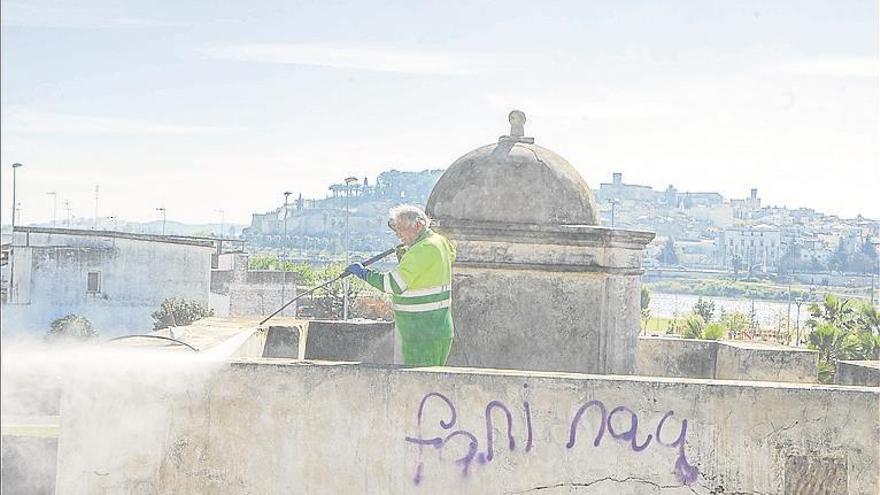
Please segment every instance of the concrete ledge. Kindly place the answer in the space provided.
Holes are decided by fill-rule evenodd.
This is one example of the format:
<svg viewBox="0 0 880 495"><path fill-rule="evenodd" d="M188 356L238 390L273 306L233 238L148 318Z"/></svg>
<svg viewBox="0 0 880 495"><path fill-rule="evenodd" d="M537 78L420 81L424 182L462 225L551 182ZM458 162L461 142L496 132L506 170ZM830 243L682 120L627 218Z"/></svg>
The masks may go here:
<svg viewBox="0 0 880 495"><path fill-rule="evenodd" d="M68 494L103 493L436 493L501 493L668 494L754 493L769 494L834 493L872 495L878 493L880 388L633 377L448 368L408 368L250 359L219 368L204 386L190 379L160 385L190 388L166 389L162 406L122 377L118 386L107 382L63 399L62 411L89 410L89 414L63 414L58 483Z"/></svg>
<svg viewBox="0 0 880 495"><path fill-rule="evenodd" d="M861 386L880 387L880 361L839 361L837 366L836 379L836 383L840 385L850 385Z"/></svg>
<svg viewBox="0 0 880 495"><path fill-rule="evenodd" d="M308 327L305 339L304 359L351 361L358 361L367 363L394 364L395 341L394 336L394 326L392 322L369 320L313 320L308 322Z"/></svg>
<svg viewBox="0 0 880 495"><path fill-rule="evenodd" d="M729 341L710 341L672 337L640 337L637 373L641 375L683 378L711 378L723 380L746 380L801 383L816 383L818 379L818 353L815 351L755 342Z"/></svg>

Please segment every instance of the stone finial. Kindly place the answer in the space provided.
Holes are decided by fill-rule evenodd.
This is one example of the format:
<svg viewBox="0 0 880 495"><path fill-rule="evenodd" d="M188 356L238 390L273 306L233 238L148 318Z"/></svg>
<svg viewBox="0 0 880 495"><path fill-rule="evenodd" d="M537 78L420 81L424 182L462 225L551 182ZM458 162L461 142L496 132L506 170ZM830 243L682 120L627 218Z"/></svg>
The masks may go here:
<svg viewBox="0 0 880 495"><path fill-rule="evenodd" d="M511 137L519 138L524 136L524 125L527 119L525 113L518 110L514 110L510 112L508 119L511 125L511 129L510 133Z"/></svg>
<svg viewBox="0 0 880 495"><path fill-rule="evenodd" d="M514 110L509 113L508 119L511 125L510 135L500 136L499 142L507 141L510 142L518 142L530 144L534 144L534 138L528 137L524 137L524 125L527 119L525 113L519 110Z"/></svg>

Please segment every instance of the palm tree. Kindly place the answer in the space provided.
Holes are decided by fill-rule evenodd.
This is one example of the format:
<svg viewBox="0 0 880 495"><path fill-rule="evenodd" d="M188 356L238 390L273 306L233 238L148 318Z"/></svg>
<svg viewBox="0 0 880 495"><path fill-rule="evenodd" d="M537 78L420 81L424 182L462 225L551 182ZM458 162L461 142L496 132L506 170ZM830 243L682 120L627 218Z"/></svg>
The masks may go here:
<svg viewBox="0 0 880 495"><path fill-rule="evenodd" d="M824 322L838 327L842 329L848 330L852 328L854 323L853 319L854 313L850 299L842 299L832 294L827 294L821 304L812 302L809 307L811 318L807 323L812 329Z"/></svg>

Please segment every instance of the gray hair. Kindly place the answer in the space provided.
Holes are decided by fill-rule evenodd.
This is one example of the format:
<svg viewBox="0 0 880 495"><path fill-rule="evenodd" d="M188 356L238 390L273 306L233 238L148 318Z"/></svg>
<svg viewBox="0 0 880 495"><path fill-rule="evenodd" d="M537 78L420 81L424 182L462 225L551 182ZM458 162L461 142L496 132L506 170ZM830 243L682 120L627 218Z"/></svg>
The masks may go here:
<svg viewBox="0 0 880 495"><path fill-rule="evenodd" d="M412 205L399 205L390 209L389 214L389 226L408 225L415 225L421 222L426 229L430 224L430 220L424 211L419 207Z"/></svg>

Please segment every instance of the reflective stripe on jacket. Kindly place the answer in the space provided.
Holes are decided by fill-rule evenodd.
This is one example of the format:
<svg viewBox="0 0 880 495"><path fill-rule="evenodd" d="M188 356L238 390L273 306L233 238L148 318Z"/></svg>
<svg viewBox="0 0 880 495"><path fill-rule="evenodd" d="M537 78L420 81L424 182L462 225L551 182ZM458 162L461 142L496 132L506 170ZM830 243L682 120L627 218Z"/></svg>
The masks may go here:
<svg viewBox="0 0 880 495"><path fill-rule="evenodd" d="M454 245L444 237L427 228L401 258L398 266L388 272L383 272L367 269L367 282L374 287L391 295L396 323L403 339L435 340L452 338L453 330L450 307L451 301L452 265L456 254Z"/></svg>

